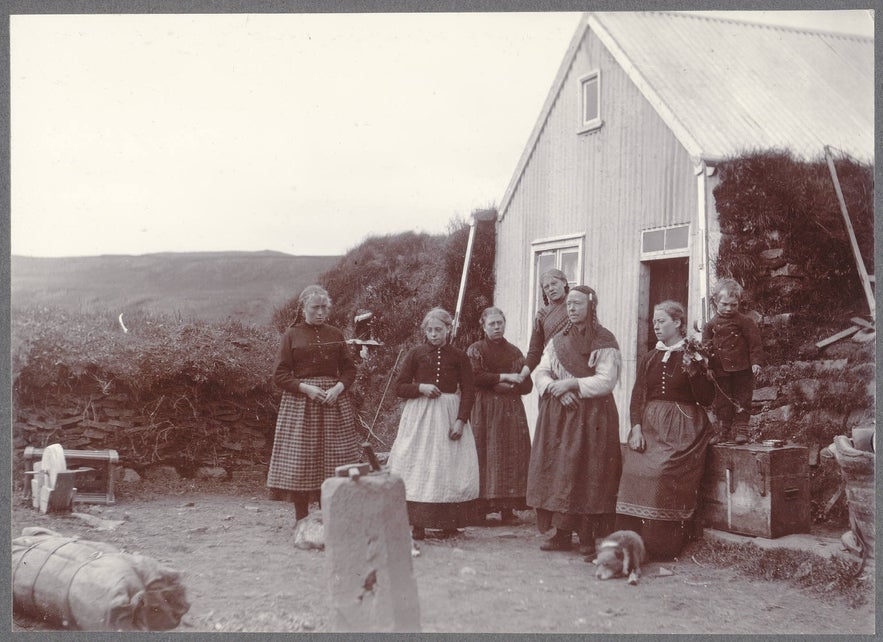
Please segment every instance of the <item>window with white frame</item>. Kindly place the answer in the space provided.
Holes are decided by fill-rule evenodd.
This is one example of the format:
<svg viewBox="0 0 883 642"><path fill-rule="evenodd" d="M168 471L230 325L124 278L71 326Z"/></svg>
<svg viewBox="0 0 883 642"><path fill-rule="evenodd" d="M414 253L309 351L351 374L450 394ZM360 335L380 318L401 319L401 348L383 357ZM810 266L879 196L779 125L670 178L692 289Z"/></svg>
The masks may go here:
<svg viewBox="0 0 883 642"><path fill-rule="evenodd" d="M690 228L689 224L676 225L642 230L641 254L643 260L666 257L689 256Z"/></svg>
<svg viewBox="0 0 883 642"><path fill-rule="evenodd" d="M601 119L600 102L600 71L596 70L580 77L578 82L579 92L580 119L578 132L583 133L600 127L602 123Z"/></svg>
<svg viewBox="0 0 883 642"><path fill-rule="evenodd" d="M540 280L541 276L550 269L556 268L562 271L567 276L569 286L579 285L582 275L584 235L578 234L539 240L532 243L531 283L532 301L531 320L537 310L543 306L543 298Z"/></svg>

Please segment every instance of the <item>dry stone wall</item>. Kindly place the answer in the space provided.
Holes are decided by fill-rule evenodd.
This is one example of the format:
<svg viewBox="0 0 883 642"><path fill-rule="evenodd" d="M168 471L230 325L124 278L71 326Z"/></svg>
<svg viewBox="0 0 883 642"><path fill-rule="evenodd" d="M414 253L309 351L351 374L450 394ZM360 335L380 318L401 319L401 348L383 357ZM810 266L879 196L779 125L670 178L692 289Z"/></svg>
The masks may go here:
<svg viewBox="0 0 883 642"><path fill-rule="evenodd" d="M114 449L119 453L121 467L143 474L158 466L172 466L182 476L203 475L231 478L253 477L258 480L264 475L272 447L278 399L267 397L244 399L215 399L197 394L167 393L148 400L139 400L135 395L124 392L105 393L99 388L83 385L60 394L30 395L31 401L15 403L12 431L13 463L20 472L24 467L22 455L26 446L43 447L57 442L67 449L94 450Z"/></svg>

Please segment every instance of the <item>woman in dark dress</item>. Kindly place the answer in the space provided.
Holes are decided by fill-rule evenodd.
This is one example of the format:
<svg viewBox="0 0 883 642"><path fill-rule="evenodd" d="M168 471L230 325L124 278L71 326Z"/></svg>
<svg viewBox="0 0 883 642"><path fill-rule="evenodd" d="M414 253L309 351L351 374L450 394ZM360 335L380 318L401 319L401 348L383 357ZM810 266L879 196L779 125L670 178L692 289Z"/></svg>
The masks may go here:
<svg viewBox="0 0 883 642"><path fill-rule="evenodd" d="M355 380L356 370L343 335L340 330L325 323L330 311L331 299L323 287L314 285L306 287L299 297L305 320L288 328L281 340L273 380L283 391L280 404L267 482L269 487L293 492L296 521L308 516L311 493L318 493L324 480L334 475L336 466L361 460L361 451L355 429L355 416L346 392Z"/></svg>
<svg viewBox="0 0 883 642"><path fill-rule="evenodd" d="M427 312L421 326L427 342L410 351L405 358L396 381L396 394L405 399L397 435L390 452L387 468L404 480L408 513L413 539L424 539L426 528L442 530L445 536L456 534L458 527L468 525L473 516L479 491L479 470L474 438L469 422L475 394L471 366L465 352L448 344L452 323L451 315L439 307Z"/></svg>
<svg viewBox="0 0 883 642"><path fill-rule="evenodd" d="M529 377L539 363L545 347L555 334L564 329L568 322L565 305L565 299L569 291L569 287L567 278L563 271L554 268L546 271L540 276L540 283L544 306L537 311L534 321L528 350L522 372L525 377Z"/></svg>
<svg viewBox="0 0 883 642"><path fill-rule="evenodd" d="M528 474L527 503L536 509L538 530L543 533L555 526L556 533L541 546L542 550L556 551L571 550L573 531L579 534L581 554L594 555L594 540L612 532L621 462L617 409L612 394L621 370L621 356L615 336L598 323L596 314L597 296L591 288L576 285L566 296L568 326L548 343L534 375L540 403Z"/></svg>
<svg viewBox="0 0 883 642"><path fill-rule="evenodd" d="M690 533L690 521L694 516L711 428L703 406L711 404L714 398L714 384L697 368L685 369L684 358L685 312L680 303L666 300L654 307L653 325L658 341L657 346L639 359L630 405L631 428L618 492L616 529L632 530L642 535L648 555L656 559L670 559L678 555Z"/></svg>
<svg viewBox="0 0 883 642"><path fill-rule="evenodd" d="M530 438L527 420L521 396L532 391L532 380L521 373L525 358L520 350L504 338L506 322L502 311L494 306L484 310L480 319L486 338L472 344L467 351L472 367L476 392L476 399L471 416L471 423L475 438L480 474L479 517L499 510L502 522L509 523L515 520L514 510L525 510L527 472L530 454Z"/></svg>

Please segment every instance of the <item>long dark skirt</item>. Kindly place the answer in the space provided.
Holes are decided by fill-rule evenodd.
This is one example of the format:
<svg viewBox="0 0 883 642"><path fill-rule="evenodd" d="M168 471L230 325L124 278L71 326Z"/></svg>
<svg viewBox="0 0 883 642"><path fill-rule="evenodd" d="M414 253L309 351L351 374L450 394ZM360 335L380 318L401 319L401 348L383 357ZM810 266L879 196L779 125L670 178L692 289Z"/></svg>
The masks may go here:
<svg viewBox="0 0 883 642"><path fill-rule="evenodd" d="M696 404L654 400L647 405L641 425L646 447L642 454L624 447L623 466L616 508L619 523L619 515L633 516L643 523L645 545L652 556L662 558L675 556L685 542L697 504L699 486L704 468L706 452L711 433L709 421L704 410Z"/></svg>
<svg viewBox="0 0 883 642"><path fill-rule="evenodd" d="M621 466L618 427L618 414L612 395L596 399L582 399L577 409L568 409L548 393L541 398L539 415L531 453L527 487L527 504L537 509L537 525L541 532L553 527L569 530L580 530L580 523L614 513Z"/></svg>
<svg viewBox="0 0 883 642"><path fill-rule="evenodd" d="M527 507L525 502L528 470L531 446L526 414L520 396L480 390L477 394L471 417L479 466L479 494L478 509L484 513L510 509L523 510Z"/></svg>
<svg viewBox="0 0 883 642"><path fill-rule="evenodd" d="M305 395L284 391L281 399L267 482L267 487L295 491L318 490L325 479L334 475L335 468L340 465L361 461L362 455L355 429L355 419L346 391L340 395L334 404L328 405L314 402ZM304 382L327 389L335 385L336 379L329 377L304 378Z"/></svg>

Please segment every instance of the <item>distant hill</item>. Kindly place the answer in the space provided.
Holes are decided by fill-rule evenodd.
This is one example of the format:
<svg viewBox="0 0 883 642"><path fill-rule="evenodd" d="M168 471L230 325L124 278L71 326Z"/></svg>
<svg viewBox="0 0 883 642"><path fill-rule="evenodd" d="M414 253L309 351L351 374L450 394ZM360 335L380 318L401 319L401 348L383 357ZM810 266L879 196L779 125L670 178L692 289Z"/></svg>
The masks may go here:
<svg viewBox="0 0 883 642"><path fill-rule="evenodd" d="M340 260L339 256L295 256L277 252L245 252L163 253L140 255L106 255L90 257L51 258L11 256L11 300L13 308L32 305L56 306L74 311L107 310L132 313L136 311L177 314L187 319L222 320L229 318L256 324L270 324L274 309L284 304Z"/></svg>

